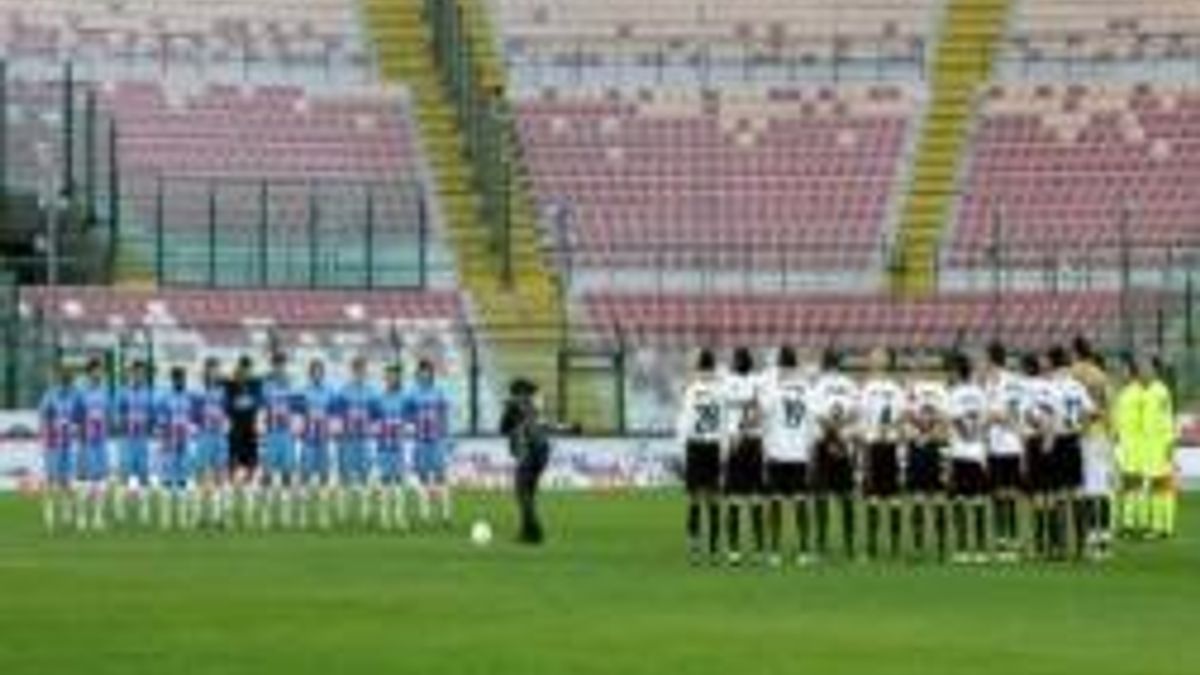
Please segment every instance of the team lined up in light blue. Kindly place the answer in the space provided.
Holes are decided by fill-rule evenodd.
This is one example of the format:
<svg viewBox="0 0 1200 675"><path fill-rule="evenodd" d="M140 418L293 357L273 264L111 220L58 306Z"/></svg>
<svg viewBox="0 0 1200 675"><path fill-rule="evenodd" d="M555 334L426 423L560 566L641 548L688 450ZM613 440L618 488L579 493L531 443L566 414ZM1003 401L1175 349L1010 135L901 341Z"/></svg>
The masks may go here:
<svg viewBox="0 0 1200 675"><path fill-rule="evenodd" d="M49 531L68 527L101 530L110 526L152 525L156 517L161 528L216 526L324 528L354 522L389 529L407 529L410 495L423 521L433 520L433 500L437 502L441 522L449 523L453 508L446 474L451 450L451 399L437 383L432 362L421 361L414 384L405 387L398 366L387 367L382 388L371 383L365 358L354 359L349 379L338 387L327 381L323 361L311 361L304 386L293 385L284 356L277 354L265 379L250 379L242 366L232 379L223 378L217 361L206 361L202 385L190 388L183 368L172 369L166 389L153 388L145 363L132 364L126 384L114 391L105 383L99 362L90 362L80 383L66 366L40 405L46 485L43 516Z"/></svg>

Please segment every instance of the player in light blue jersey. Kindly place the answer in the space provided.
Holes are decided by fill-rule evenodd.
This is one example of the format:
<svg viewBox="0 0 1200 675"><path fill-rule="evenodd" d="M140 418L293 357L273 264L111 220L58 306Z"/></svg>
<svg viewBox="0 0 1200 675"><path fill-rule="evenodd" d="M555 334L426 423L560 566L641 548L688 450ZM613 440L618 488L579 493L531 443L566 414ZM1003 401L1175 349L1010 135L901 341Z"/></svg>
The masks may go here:
<svg viewBox="0 0 1200 675"><path fill-rule="evenodd" d="M432 518L431 499L437 499L440 505L440 519L444 525L449 526L452 520L452 497L447 475L451 441L450 433L451 403L446 393L436 382L434 364L426 359L419 363L416 382L407 395L406 417L413 433L413 463L420 485L418 492L419 512L422 520L428 521Z"/></svg>
<svg viewBox="0 0 1200 675"><path fill-rule="evenodd" d="M175 522L181 527L192 527L197 523L198 505L195 493L189 490L189 481L192 439L194 434L193 417L195 405L195 398L187 389L186 373L182 367L176 367L171 370L169 388L158 398L156 419L160 438L158 465L160 492L160 523L163 529L170 529Z"/></svg>
<svg viewBox="0 0 1200 675"><path fill-rule="evenodd" d="M331 460L331 446L334 421L336 417L337 395L325 380L325 365L320 359L314 359L309 366L309 382L299 399L299 409L303 423L303 433L301 453L301 479L307 491L308 503L300 508L300 527L307 526L307 507L316 504L319 525L325 530L331 525L331 509L336 483Z"/></svg>
<svg viewBox="0 0 1200 675"><path fill-rule="evenodd" d="M74 470L73 459L74 441L76 436L75 417L78 406L78 397L73 385L73 374L70 368L64 364L59 366L56 374L57 382L43 394L39 409L45 479L43 506L43 517L46 530L53 532L61 521L69 526L71 520L71 493Z"/></svg>
<svg viewBox="0 0 1200 675"><path fill-rule="evenodd" d="M85 380L79 392L76 416L76 423L81 435L77 460L77 513L76 522L80 529L86 529L89 523L88 514L90 510L90 526L95 529L105 529L104 507L110 467L109 447L110 425L113 415L111 396L103 379L101 362L94 358L87 363Z"/></svg>
<svg viewBox="0 0 1200 675"><path fill-rule="evenodd" d="M201 520L207 520L214 524L229 524L231 493L229 470L229 449L228 445L229 423L226 407L226 391L221 379L219 362L213 357L205 361L201 388L194 397L193 420L196 429L194 469L202 506Z"/></svg>
<svg viewBox="0 0 1200 675"><path fill-rule="evenodd" d="M127 505L131 500L136 504L141 524L148 525L150 518L150 449L154 426L155 394L150 385L147 364L139 359L130 365L128 384L120 389L116 396L116 428L121 437L119 470L120 474L113 496L114 518L119 523L125 520Z"/></svg>
<svg viewBox="0 0 1200 675"><path fill-rule="evenodd" d="M351 367L351 379L337 395L336 410L340 429L338 449L338 470L340 485L338 496L339 519L347 519L347 497L352 494L356 499L361 521L366 524L370 517L370 497L368 485L371 474L370 441L379 414L379 395L367 380L367 362L363 356L354 357Z"/></svg>
<svg viewBox="0 0 1200 675"><path fill-rule="evenodd" d="M406 495L405 497L406 462L405 451L408 444L409 429L406 417L407 395L403 388L401 367L397 365L388 366L385 376L385 388L378 400L377 450L376 454L377 472L381 492L380 505L380 521L384 529L407 529L408 525Z"/></svg>
<svg viewBox="0 0 1200 675"><path fill-rule="evenodd" d="M272 370L262 388L265 433L264 440L263 482L267 493L262 503L261 525L265 528L271 525L273 508L279 508L281 520L290 520L291 504L290 490L295 487L295 470L296 458L294 424L300 398L292 387L287 372L287 360L283 354L275 354L272 359Z"/></svg>

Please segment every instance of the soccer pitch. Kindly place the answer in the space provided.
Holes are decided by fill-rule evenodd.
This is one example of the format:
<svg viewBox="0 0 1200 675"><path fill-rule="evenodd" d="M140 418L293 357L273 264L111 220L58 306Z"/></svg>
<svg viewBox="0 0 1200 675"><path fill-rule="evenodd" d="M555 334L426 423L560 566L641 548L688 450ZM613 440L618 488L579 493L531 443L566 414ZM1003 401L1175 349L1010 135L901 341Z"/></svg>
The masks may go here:
<svg viewBox="0 0 1200 675"><path fill-rule="evenodd" d="M1174 543L1123 546L1112 564L951 567L840 563L804 570L690 568L685 564L681 539L682 500L675 492L548 496L545 501L551 543L539 551L508 544L512 511L506 495L471 496L459 504L460 523L482 515L495 521L501 538L488 549L475 549L462 532L413 535L257 533L211 534L115 533L48 537L41 531L37 503L12 496L0 497L0 673L285 673L722 673L860 673L1135 674L1200 672L1200 502L1191 498L1181 513L1182 532Z"/></svg>

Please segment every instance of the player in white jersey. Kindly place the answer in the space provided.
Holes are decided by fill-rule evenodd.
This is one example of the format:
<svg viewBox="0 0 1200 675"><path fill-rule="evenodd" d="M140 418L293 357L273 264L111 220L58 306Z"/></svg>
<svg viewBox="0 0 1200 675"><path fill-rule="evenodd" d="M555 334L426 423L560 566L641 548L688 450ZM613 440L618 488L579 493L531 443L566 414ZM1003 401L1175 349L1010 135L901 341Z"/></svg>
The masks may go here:
<svg viewBox="0 0 1200 675"><path fill-rule="evenodd" d="M882 512L887 511L889 530L889 542L892 558L898 557L900 552L902 505L900 501L900 465L899 450L902 439L907 400L906 391L888 374L894 363L894 355L890 350L879 348L870 354L870 373L861 387L860 402L859 436L863 447L864 478L863 493L866 498L867 546L868 556L874 558L878 553L879 531Z"/></svg>
<svg viewBox="0 0 1200 675"><path fill-rule="evenodd" d="M986 443L987 399L984 389L974 380L971 361L966 355L960 354L953 358L952 383L949 395L952 424L952 439L949 450L951 458L950 486L956 536L955 562L983 562L987 560L987 527L986 516L987 476L986 471L987 449ZM974 539L969 536L969 520L973 521Z"/></svg>
<svg viewBox="0 0 1200 675"><path fill-rule="evenodd" d="M764 476L763 436L764 430L763 397L761 377L756 373L753 357L747 348L738 348L733 355L732 371L724 381L725 422L727 430L728 450L725 468L725 491L727 498L727 532L730 564L737 565L741 562L740 524L742 507L748 508L757 554L764 553L765 529L763 506L761 500Z"/></svg>
<svg viewBox="0 0 1200 675"><path fill-rule="evenodd" d="M799 368L797 356L791 346L780 349L777 376L766 386L765 405L767 429L766 444L767 466L767 491L770 501L768 526L772 564L779 564L782 560L783 516L785 504L792 504L797 538L796 562L801 565L810 563L809 511L807 498L809 469L816 433L810 412L809 385Z"/></svg>
<svg viewBox="0 0 1200 675"><path fill-rule="evenodd" d="M1002 343L994 343L988 347L988 362L983 381L988 403L987 424L988 476L992 499L993 517L993 532L998 558L1004 561L1015 560L1021 549L1020 506L1022 499L1022 455L1024 446L1021 411L1026 398L1026 386L1022 377L1006 369L1007 353Z"/></svg>
<svg viewBox="0 0 1200 675"><path fill-rule="evenodd" d="M689 501L686 522L689 551L693 563L698 562L701 555L701 523L703 512L707 513L707 543L709 558L715 560L719 550L720 524L720 498L722 447L725 435L723 388L716 371L716 361L712 352L704 349L698 357L695 375L685 390L677 424L677 437L683 445L685 454L685 483Z"/></svg>
<svg viewBox="0 0 1200 675"><path fill-rule="evenodd" d="M1057 411L1056 389L1044 373L1042 361L1037 354L1027 354L1022 360L1022 370L1025 380L1025 400L1022 412L1022 425L1025 441L1025 460L1026 482L1030 497L1033 525L1033 547L1035 556L1044 556L1049 553L1051 532L1051 507L1053 502L1054 478L1053 454Z"/></svg>
<svg viewBox="0 0 1200 675"><path fill-rule="evenodd" d="M945 499L945 466L950 420L949 394L944 384L935 380L928 379L915 382L910 386L907 423L908 449L906 467L906 488L910 497L910 512L913 546L917 555L923 556L925 551L926 523L926 510L932 510L935 535L939 558L944 560L946 551L947 517Z"/></svg>
<svg viewBox="0 0 1200 675"><path fill-rule="evenodd" d="M1065 557L1069 543L1073 542L1076 559L1084 555L1087 532L1086 515L1081 507L1081 490L1083 486L1083 432L1092 421L1095 413L1095 407L1087 388L1071 373L1071 358L1062 346L1054 346L1047 355L1054 370L1052 380L1056 391L1058 415L1054 441L1055 501L1053 516L1055 556Z"/></svg>
<svg viewBox="0 0 1200 675"><path fill-rule="evenodd" d="M828 553L828 538L830 499L836 499L840 504L844 553L849 558L854 558L856 536L854 493L855 453L853 434L858 417L859 398L858 387L850 378L840 372L840 357L830 350L822 357L822 369L813 386L811 406L819 428L814 458L814 476L817 553L822 556Z"/></svg>

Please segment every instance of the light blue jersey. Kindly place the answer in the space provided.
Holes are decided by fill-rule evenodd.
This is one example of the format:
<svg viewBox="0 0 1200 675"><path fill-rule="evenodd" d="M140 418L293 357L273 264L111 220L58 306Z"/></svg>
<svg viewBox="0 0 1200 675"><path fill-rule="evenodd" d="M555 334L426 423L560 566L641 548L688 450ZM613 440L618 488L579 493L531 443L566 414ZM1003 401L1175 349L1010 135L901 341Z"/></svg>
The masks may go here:
<svg viewBox="0 0 1200 675"><path fill-rule="evenodd" d="M197 430L195 454L196 464L195 468L198 473L222 473L228 469L229 461L228 439L229 425L226 409L226 396L224 387L218 382L207 384L194 398L193 420Z"/></svg>
<svg viewBox="0 0 1200 675"><path fill-rule="evenodd" d="M159 473L162 484L169 487L182 487L186 485L190 474L192 437L194 432L193 420L195 400L190 392L171 390L162 394L159 399L157 418L161 441L159 457Z"/></svg>
<svg viewBox="0 0 1200 675"><path fill-rule="evenodd" d="M65 487L70 484L74 476L74 459L73 455L76 430L75 421L79 404L76 391L71 386L57 386L45 392L39 406L39 413L43 452L43 465L47 483L53 486Z"/></svg>
<svg viewBox="0 0 1200 675"><path fill-rule="evenodd" d="M336 400L336 411L342 427L339 446L339 476L343 483L351 485L360 485L366 483L370 473L370 442L373 429L379 417L379 396L367 382L353 381L343 388Z"/></svg>
<svg viewBox="0 0 1200 675"><path fill-rule="evenodd" d="M295 469L295 441L292 429L293 419L297 409L298 399L286 379L275 376L266 381L263 386L263 398L266 431L265 440L264 464L268 472L290 475Z"/></svg>
<svg viewBox="0 0 1200 675"><path fill-rule="evenodd" d="M331 455L332 425L337 413L337 397L332 388L323 383L311 383L303 393L300 400L300 410L304 425L301 454L301 473L305 481L316 479L327 482L331 475Z"/></svg>
<svg viewBox="0 0 1200 675"><path fill-rule="evenodd" d="M402 483L406 471L405 450L408 435L406 413L408 397L403 390L385 391L379 400L379 415L376 459L380 482L389 485Z"/></svg>
<svg viewBox="0 0 1200 675"><path fill-rule="evenodd" d="M155 394L149 386L143 383L139 383L120 389L116 397L116 426L122 437L120 459L120 473L123 480L137 483L143 486L149 485L150 471L150 446L154 428L155 402Z"/></svg>
<svg viewBox="0 0 1200 675"><path fill-rule="evenodd" d="M106 387L101 383L86 383L79 392L76 416L77 424L81 431L81 440L77 462L78 477L83 481L94 482L104 481L108 476L110 468L109 450L110 428L112 413L111 398Z"/></svg>
<svg viewBox="0 0 1200 675"><path fill-rule="evenodd" d="M414 444L414 467L420 479L424 482L443 483L446 478L450 445L450 400L443 390L435 384L417 383L408 393L405 408L405 418L412 432Z"/></svg>

